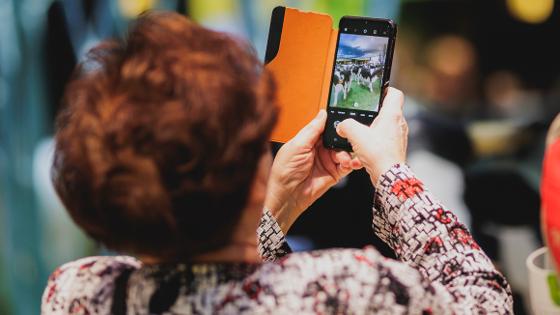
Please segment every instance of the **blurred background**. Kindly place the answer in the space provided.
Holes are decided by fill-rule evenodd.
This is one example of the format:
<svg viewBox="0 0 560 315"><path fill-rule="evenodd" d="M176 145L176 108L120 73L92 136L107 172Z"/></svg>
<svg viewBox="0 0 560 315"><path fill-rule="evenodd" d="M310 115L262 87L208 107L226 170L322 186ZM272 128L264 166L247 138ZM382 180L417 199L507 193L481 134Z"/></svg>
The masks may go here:
<svg viewBox="0 0 560 315"><path fill-rule="evenodd" d="M243 0L0 0L0 314L38 314L41 295L49 274L58 265L83 256L109 253L81 233L69 219L54 193L49 178L52 149L53 123L64 87L74 67L89 49L102 39L125 35L129 21L145 10L160 9L178 11L211 28L234 33L252 42L260 56L264 57L271 10L278 4L331 14L336 24L343 14L393 18L400 25L391 83L407 94L406 115L410 126L409 163L432 191L468 225L479 243L509 279L515 292L516 314L525 314L528 303L527 275L524 264L525 257L542 243L539 228L539 183L545 133L555 114L560 111L560 44L560 3L553 0L408 1L384 0L307 0L303 1ZM390 258L393 254L373 234L371 228L372 189L367 174L355 172L309 209L290 231L289 241L296 250L333 247L361 247L372 243Z"/></svg>

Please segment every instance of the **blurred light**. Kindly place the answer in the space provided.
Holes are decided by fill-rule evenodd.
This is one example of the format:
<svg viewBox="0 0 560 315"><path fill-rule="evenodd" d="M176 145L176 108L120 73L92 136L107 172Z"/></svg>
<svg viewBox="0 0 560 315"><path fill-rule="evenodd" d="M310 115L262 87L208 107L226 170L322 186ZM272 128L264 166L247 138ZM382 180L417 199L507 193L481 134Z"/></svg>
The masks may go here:
<svg viewBox="0 0 560 315"><path fill-rule="evenodd" d="M545 21L549 18L552 13L554 5L554 0L507 0L507 6L510 13L516 18L521 21L528 23L541 23Z"/></svg>
<svg viewBox="0 0 560 315"><path fill-rule="evenodd" d="M134 18L145 11L150 9L153 7L155 0L119 0L118 2L120 10L125 17L130 18Z"/></svg>

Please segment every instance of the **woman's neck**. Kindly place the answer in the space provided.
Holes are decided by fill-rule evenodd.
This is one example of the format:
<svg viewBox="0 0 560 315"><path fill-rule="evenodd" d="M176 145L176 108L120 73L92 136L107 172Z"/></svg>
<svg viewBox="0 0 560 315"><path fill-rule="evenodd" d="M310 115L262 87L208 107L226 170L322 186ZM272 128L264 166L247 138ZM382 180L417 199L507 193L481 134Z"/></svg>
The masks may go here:
<svg viewBox="0 0 560 315"><path fill-rule="evenodd" d="M258 187L254 188L248 205L243 211L237 226L232 234L230 243L219 249L201 254L193 257L192 262L204 262L208 263L233 262L258 263L262 261L257 248L257 237L256 232L261 218L266 190L267 176L260 181L257 181ZM166 262L160 260L155 257L140 257L141 261L146 264L160 264Z"/></svg>
<svg viewBox="0 0 560 315"><path fill-rule="evenodd" d="M254 242L234 242L220 249L195 256L195 257L189 261L197 263L260 263L262 260L258 253L256 241ZM139 257L143 264L150 265L155 265L164 263L166 262L155 257L146 256Z"/></svg>
<svg viewBox="0 0 560 315"><path fill-rule="evenodd" d="M253 242L234 242L218 250L198 255L192 260L195 262L236 262L257 263L262 262L262 260L258 253L257 248L256 240Z"/></svg>
<svg viewBox="0 0 560 315"><path fill-rule="evenodd" d="M262 261L257 249L257 239L256 232L262 211L262 203L253 206L246 209L238 225L231 238L231 242L222 248L195 256L189 261L194 262L218 263L221 262L233 262L258 263ZM155 257L140 257L141 261L146 264L157 264L166 263Z"/></svg>

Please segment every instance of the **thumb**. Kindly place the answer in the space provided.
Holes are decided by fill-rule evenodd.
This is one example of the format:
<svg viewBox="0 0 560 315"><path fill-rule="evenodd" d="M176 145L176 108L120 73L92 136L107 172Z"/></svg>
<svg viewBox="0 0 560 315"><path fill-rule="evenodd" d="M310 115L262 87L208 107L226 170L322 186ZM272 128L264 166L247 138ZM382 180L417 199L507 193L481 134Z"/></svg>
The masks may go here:
<svg viewBox="0 0 560 315"><path fill-rule="evenodd" d="M353 119L347 119L342 122L338 124L336 131L342 137L348 139L349 143L354 143L358 141L367 131L368 127L360 123Z"/></svg>
<svg viewBox="0 0 560 315"><path fill-rule="evenodd" d="M294 139L296 143L303 145L314 145L318 140L324 129L327 115L325 110L321 109L313 120L307 124L304 128L300 130Z"/></svg>
<svg viewBox="0 0 560 315"><path fill-rule="evenodd" d="M393 116L397 116L402 115L404 100L404 94L400 90L390 87L389 87L386 94L381 108L379 114L384 116L388 115Z"/></svg>

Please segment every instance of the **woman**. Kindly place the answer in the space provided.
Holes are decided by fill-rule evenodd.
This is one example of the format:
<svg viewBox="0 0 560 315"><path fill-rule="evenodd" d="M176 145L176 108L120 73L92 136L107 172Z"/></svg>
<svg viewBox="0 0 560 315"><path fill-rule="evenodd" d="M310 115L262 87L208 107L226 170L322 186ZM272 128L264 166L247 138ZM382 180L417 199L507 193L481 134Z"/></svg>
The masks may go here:
<svg viewBox="0 0 560 315"><path fill-rule="evenodd" d="M267 141L276 120L275 89L271 76L245 45L226 35L207 30L176 14L149 14L141 17L124 42L107 42L96 48L68 87L64 101L66 109L60 116L53 174L54 185L73 219L92 237L112 249L137 256L91 257L69 263L53 271L43 297L42 314L279 313L366 313L409 314L512 313L510 287L456 217L431 196L405 164L407 128L402 115L403 94L390 88L379 116L369 128L350 119L339 124L337 132L351 142L356 157L322 148L320 139L326 119L324 110L280 150L273 163ZM328 189L355 168L365 167L376 189L373 226L376 233L393 248L402 262L385 259L373 248L327 250L292 254L283 236L299 215Z"/></svg>

